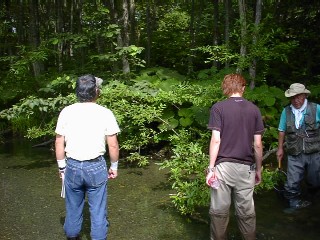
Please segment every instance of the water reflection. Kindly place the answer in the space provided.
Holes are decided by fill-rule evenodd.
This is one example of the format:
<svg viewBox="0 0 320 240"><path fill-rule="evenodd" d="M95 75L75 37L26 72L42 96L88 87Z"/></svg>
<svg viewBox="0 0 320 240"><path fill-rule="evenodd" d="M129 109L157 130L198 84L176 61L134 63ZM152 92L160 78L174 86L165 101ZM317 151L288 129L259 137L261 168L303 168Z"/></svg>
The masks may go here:
<svg viewBox="0 0 320 240"><path fill-rule="evenodd" d="M31 148L32 144L25 141L17 141L13 143L1 144L0 149L0 172L1 176L0 215L0 240L15 239L48 239L52 240L64 239L62 227L64 219L64 203L60 197L60 181L53 152L46 148ZM165 171L159 171L157 165L153 164L144 169L127 167L122 165L119 171L119 178L109 182L109 217L110 223L109 240L204 240L209 239L209 231L207 213L208 209L203 209L202 216L202 221L193 221L178 214L172 206L168 196L172 191L166 180L167 176ZM320 231L319 204L315 203L311 207L289 214L283 212L285 206L272 190L271 192L255 196L255 201L257 213L257 240L270 239L313 240L318 238ZM235 218L231 215L229 227L229 239L241 240L237 227ZM83 240L90 239L89 214L87 210L83 213L85 218L82 235Z"/></svg>

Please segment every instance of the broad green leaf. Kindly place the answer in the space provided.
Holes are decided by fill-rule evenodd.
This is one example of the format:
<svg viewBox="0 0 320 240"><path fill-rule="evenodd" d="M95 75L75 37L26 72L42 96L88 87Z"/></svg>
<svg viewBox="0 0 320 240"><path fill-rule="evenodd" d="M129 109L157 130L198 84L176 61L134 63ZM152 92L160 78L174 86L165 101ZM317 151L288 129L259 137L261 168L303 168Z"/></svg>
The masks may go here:
<svg viewBox="0 0 320 240"><path fill-rule="evenodd" d="M181 108L180 110L179 108L178 114L179 116L184 117L189 117L193 115L193 111L189 108Z"/></svg>
<svg viewBox="0 0 320 240"><path fill-rule="evenodd" d="M193 121L191 118L187 117L186 118L182 117L182 119L181 117L179 121L181 125L181 126L186 127L192 125Z"/></svg>
<svg viewBox="0 0 320 240"><path fill-rule="evenodd" d="M273 97L265 97L263 100L266 105L269 106L273 106L275 103L276 99Z"/></svg>

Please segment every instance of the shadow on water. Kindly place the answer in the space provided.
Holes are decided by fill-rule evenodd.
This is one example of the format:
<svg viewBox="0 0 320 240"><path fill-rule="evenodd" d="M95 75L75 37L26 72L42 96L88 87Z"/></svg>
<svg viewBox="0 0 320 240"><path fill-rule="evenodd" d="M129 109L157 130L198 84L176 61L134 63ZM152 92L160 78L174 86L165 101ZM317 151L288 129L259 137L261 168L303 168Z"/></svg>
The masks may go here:
<svg viewBox="0 0 320 240"><path fill-rule="evenodd" d="M65 215L64 202L60 197L60 181L53 152L46 148L32 148L30 143L22 141L0 145L0 206L0 240L15 239L33 240L42 239L55 240L65 239L63 231L63 224ZM120 166L119 177L108 183L108 208L110 227L108 240L209 240L208 211L207 207L201 210L201 221L196 221L180 215L176 212L170 201L169 196L173 192L167 181L168 174L163 170L159 171L158 166L153 163L144 169ZM255 200L257 216L257 239L261 240L268 239L313 240L318 238L320 231L319 204L316 202L308 208L291 213L284 212L285 205L275 192L271 191L266 193L256 195ZM83 240L90 239L90 222L87 204L84 211L84 219L82 235ZM229 228L229 239L241 240L234 217L231 213Z"/></svg>

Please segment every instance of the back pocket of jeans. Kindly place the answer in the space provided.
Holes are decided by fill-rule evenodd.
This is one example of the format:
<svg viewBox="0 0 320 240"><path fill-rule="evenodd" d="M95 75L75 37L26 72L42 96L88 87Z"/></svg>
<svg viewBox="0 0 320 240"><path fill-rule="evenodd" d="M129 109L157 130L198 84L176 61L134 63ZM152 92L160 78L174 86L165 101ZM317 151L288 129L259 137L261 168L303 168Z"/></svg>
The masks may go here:
<svg viewBox="0 0 320 240"><path fill-rule="evenodd" d="M98 166L87 170L88 175L90 179L92 187L93 186L99 186L105 183L107 180L108 175L107 174L107 170L105 165L100 165Z"/></svg>

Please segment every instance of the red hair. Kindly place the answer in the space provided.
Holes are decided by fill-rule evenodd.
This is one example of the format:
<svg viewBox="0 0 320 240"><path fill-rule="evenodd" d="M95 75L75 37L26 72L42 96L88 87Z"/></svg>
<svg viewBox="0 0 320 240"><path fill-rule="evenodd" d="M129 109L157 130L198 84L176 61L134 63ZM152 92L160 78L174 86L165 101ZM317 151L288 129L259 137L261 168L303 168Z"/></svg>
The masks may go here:
<svg viewBox="0 0 320 240"><path fill-rule="evenodd" d="M238 74L229 74L225 76L221 86L222 88L223 94L227 96L231 96L233 94L237 93L241 93L243 92L243 88L246 84L246 81L242 75Z"/></svg>

